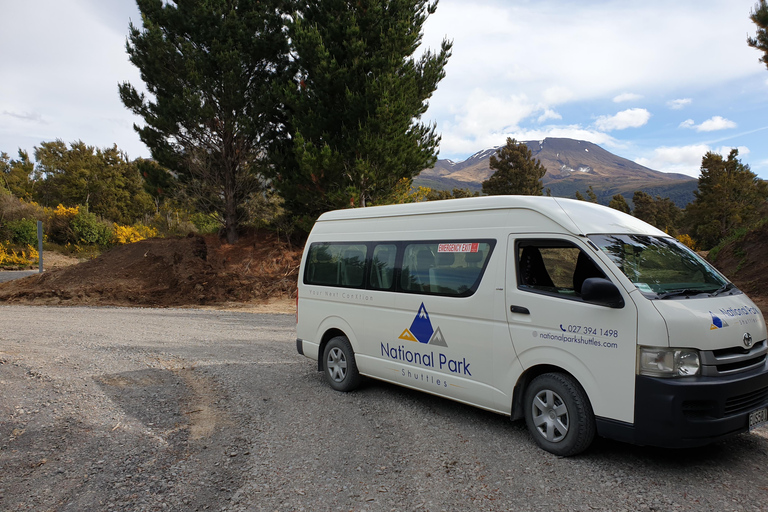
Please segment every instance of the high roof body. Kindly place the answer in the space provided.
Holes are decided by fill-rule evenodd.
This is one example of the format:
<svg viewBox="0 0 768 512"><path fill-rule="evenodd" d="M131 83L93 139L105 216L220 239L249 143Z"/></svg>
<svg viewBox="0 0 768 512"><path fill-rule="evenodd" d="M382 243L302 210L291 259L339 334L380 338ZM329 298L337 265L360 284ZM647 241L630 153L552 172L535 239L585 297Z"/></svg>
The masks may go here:
<svg viewBox="0 0 768 512"><path fill-rule="evenodd" d="M321 215L317 222L348 220L357 219L361 220L394 217L478 211L524 209L535 211L549 218L574 235L607 234L640 234L658 236L668 236L666 233L632 216L611 208L593 203L571 199L551 197L506 195L508 196L488 196L425 202L336 210Z"/></svg>

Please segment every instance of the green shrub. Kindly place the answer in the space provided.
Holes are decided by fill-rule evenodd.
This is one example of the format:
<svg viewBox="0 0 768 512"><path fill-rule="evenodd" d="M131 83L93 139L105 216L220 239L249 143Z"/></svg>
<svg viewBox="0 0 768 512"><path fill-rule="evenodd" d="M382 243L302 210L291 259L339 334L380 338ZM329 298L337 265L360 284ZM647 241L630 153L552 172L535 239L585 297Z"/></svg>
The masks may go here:
<svg viewBox="0 0 768 512"><path fill-rule="evenodd" d="M221 224L215 214L195 213L190 216L190 220L194 225L199 233L204 234L216 233L221 228Z"/></svg>
<svg viewBox="0 0 768 512"><path fill-rule="evenodd" d="M81 211L71 219L71 227L74 238L73 242L77 244L81 243L101 246L106 247L110 245L113 237L112 227L107 223L99 219L95 214L88 212Z"/></svg>
<svg viewBox="0 0 768 512"><path fill-rule="evenodd" d="M35 220L21 219L19 220L12 220L5 223L5 230L11 243L15 245L26 246L28 245L37 246L37 226Z"/></svg>

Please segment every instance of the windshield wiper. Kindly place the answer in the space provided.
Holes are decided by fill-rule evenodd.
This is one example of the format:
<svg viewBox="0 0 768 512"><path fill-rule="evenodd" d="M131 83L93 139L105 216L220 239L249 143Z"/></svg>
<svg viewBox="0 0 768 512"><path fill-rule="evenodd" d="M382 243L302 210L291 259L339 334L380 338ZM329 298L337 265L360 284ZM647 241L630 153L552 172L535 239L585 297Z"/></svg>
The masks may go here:
<svg viewBox="0 0 768 512"><path fill-rule="evenodd" d="M735 289L735 285L729 282L714 291L710 291L698 289L687 289L674 290L662 293L657 293L657 299L663 299L680 296L688 296L706 294L713 297L730 290Z"/></svg>
<svg viewBox="0 0 768 512"><path fill-rule="evenodd" d="M712 296L716 296L720 294L721 293L731 290L735 288L735 284L729 282L724 285L714 292L713 291Z"/></svg>
<svg viewBox="0 0 768 512"><path fill-rule="evenodd" d="M687 289L681 289L679 290L675 290L663 293L658 293L657 296L658 299L666 299L671 297L682 296L689 296L694 295L707 294L712 293L703 290Z"/></svg>

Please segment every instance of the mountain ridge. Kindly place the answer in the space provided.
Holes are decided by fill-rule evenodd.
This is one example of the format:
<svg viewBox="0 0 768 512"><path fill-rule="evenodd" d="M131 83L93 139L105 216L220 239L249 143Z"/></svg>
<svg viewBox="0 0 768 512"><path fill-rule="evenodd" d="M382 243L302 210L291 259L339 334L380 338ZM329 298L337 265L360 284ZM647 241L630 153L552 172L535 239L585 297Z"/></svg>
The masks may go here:
<svg viewBox="0 0 768 512"><path fill-rule="evenodd" d="M697 189L698 180L686 175L656 171L614 154L591 142L562 138L546 138L538 141L522 141L531 151L532 157L540 160L547 170L542 182L545 190L549 189L554 196L574 197L577 191L584 194L591 185L600 203L607 204L614 195L620 194L630 201L635 191L641 190L654 196L668 197L682 208L694 199L693 191ZM450 190L454 188L468 188L474 191L481 191L481 184L494 173L489 164L489 158L496 153L499 147L481 150L460 162L443 159L438 160L433 168L423 170L414 180L414 184L441 190Z"/></svg>

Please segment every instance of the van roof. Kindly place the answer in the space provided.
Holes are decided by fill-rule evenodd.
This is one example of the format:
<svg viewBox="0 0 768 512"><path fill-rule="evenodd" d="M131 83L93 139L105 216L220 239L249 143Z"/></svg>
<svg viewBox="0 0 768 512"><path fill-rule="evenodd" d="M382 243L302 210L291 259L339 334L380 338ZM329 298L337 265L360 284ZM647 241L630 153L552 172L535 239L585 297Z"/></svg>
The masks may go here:
<svg viewBox="0 0 768 512"><path fill-rule="evenodd" d="M542 214L560 225L568 232L578 235L601 234L641 234L659 236L669 236L662 231L641 220L612 208L580 200L543 196L501 195L455 199L338 210L328 212L321 215L317 222L379 218L492 210L529 209Z"/></svg>

